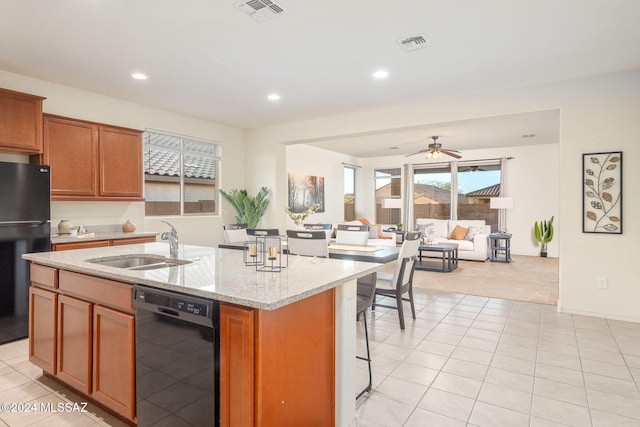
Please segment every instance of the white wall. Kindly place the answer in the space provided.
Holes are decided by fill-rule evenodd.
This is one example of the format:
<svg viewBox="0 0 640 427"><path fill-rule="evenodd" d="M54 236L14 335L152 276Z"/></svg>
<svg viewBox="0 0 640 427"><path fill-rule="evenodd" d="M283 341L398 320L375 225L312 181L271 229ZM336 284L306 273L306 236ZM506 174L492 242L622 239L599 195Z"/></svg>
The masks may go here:
<svg viewBox="0 0 640 427"><path fill-rule="evenodd" d="M356 113L286 124L247 131L247 186L270 185L277 194L283 191L286 180L277 179L285 163L281 143L397 128L531 111L560 108L561 114L558 171L558 180L546 185L558 187L557 239L560 261L560 295L559 308L564 311L640 322L640 290L632 263L623 260L624 255L635 259L639 253L640 232L634 213L640 210L640 198L635 197L635 184L640 183L640 168L634 167L640 156L640 70L624 72L483 94L461 98L440 100L437 104L429 101L417 100ZM581 153L623 149L624 153L624 234L614 236L581 233ZM608 277L609 289L596 290L597 276ZM549 215L541 206L533 215L541 220ZM539 156L535 156L525 160L538 164Z"/></svg>
<svg viewBox="0 0 640 427"><path fill-rule="evenodd" d="M360 165L361 161L352 157L343 155L330 151L302 144L286 145L286 172L301 175L321 176L325 178L325 212L312 214L305 222L312 223L338 223L344 221L344 167L343 162L353 165ZM279 207L285 222L279 221L280 228L294 228L294 224L283 211L287 201L285 197L285 203ZM362 181L362 169L356 168L356 191L360 194L364 193ZM362 210L362 201L358 199L356 203L356 217Z"/></svg>
<svg viewBox="0 0 640 427"><path fill-rule="evenodd" d="M149 128L221 142L223 159L220 178L220 187L224 189L237 188L244 188L245 130L184 116L134 103L11 73L0 70L0 87L46 97L43 107L44 112L64 116L143 130ZM222 204L222 216L173 217L165 218L154 217L144 218L144 202L52 202L52 225L55 226L60 219L70 219L75 225L124 223L129 217L137 226L139 230L154 231L163 231L169 228L159 220L165 219L174 224L180 232L181 243L214 246L223 241L222 224L226 222L234 222L234 211L227 202L220 200Z"/></svg>

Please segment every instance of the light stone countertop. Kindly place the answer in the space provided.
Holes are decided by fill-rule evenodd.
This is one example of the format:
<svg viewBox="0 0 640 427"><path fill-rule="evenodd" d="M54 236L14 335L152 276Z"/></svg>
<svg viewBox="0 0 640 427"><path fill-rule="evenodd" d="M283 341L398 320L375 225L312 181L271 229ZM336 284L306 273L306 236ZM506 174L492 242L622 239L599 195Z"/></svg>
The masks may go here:
<svg viewBox="0 0 640 427"><path fill-rule="evenodd" d="M150 270L130 270L90 263L87 259L133 254L148 254L169 256L169 244L164 242L63 251L25 254L23 258L36 263L61 269L133 284L141 284L265 310L273 310L336 287L362 276L375 272L383 268L383 264L331 259L288 256L288 267L279 272L260 272L253 266L244 266L242 251L198 246L180 245L178 258L194 261L190 264Z"/></svg>

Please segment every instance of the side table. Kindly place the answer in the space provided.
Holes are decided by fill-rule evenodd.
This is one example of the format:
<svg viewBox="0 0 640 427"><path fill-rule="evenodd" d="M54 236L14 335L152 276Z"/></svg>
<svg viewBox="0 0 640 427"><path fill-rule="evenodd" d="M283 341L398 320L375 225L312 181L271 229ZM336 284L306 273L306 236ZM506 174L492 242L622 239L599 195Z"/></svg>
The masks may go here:
<svg viewBox="0 0 640 427"><path fill-rule="evenodd" d="M510 241L512 234L508 233L489 233L490 245L490 262L503 262L508 263L511 261L510 250Z"/></svg>
<svg viewBox="0 0 640 427"><path fill-rule="evenodd" d="M398 230L382 230L385 232L391 233L395 233L396 235L396 244L401 244L404 242L404 238L406 234L406 231Z"/></svg>

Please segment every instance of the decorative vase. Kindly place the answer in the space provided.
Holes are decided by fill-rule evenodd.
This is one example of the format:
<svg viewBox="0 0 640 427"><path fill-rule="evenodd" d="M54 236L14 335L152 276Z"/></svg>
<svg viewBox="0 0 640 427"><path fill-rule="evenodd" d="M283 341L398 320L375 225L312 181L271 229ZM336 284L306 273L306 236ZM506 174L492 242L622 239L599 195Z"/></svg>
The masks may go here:
<svg viewBox="0 0 640 427"><path fill-rule="evenodd" d="M73 225L70 220L61 220L58 225L58 230L59 234L69 234L70 230L73 226Z"/></svg>
<svg viewBox="0 0 640 427"><path fill-rule="evenodd" d="M540 252L540 257L547 257L547 252Z"/></svg>
<svg viewBox="0 0 640 427"><path fill-rule="evenodd" d="M136 228L136 226L129 218L122 226L122 231L126 233L130 232L134 232Z"/></svg>

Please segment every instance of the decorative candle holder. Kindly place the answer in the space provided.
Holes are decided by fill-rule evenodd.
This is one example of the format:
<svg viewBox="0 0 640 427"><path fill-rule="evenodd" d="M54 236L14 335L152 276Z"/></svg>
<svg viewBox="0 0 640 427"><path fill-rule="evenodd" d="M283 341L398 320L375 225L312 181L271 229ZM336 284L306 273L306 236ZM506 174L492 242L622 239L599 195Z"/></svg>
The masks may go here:
<svg viewBox="0 0 640 427"><path fill-rule="evenodd" d="M258 245L254 239L253 241L243 241L243 261L246 266L255 266L259 264L261 259L259 256Z"/></svg>
<svg viewBox="0 0 640 427"><path fill-rule="evenodd" d="M279 272L288 266L288 256L284 247L284 242L286 241L286 237L280 236L257 236L256 241L259 261L256 265L256 271Z"/></svg>

